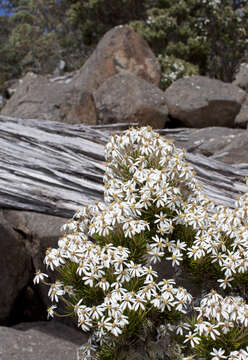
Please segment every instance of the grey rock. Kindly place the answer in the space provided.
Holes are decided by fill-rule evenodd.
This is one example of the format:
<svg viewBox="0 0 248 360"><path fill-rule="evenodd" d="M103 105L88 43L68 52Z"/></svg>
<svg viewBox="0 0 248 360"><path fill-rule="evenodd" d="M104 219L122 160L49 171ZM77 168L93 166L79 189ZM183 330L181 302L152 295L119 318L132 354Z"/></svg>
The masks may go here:
<svg viewBox="0 0 248 360"><path fill-rule="evenodd" d="M48 322L25 323L20 324L14 328L0 327L0 359L3 360L53 360L57 359L62 360L76 360L77 349L85 342L87 341L87 335L74 329L54 321Z"/></svg>
<svg viewBox="0 0 248 360"><path fill-rule="evenodd" d="M211 126L215 126L234 127L234 120L240 110L241 106L245 99L246 93L237 86L217 80L208 78L203 76L193 76L191 77L183 78L176 81L165 91L169 113L174 118L180 121L182 126L200 128Z"/></svg>
<svg viewBox="0 0 248 360"><path fill-rule="evenodd" d="M66 83L68 76L62 81L54 81L47 76L37 75L30 72L22 79L20 81L15 93L3 108L1 112L2 114L14 116L20 116L24 119L39 119L57 121L71 124L80 123L85 123L96 124L96 115L94 102L90 93L85 91L76 90L71 82Z"/></svg>

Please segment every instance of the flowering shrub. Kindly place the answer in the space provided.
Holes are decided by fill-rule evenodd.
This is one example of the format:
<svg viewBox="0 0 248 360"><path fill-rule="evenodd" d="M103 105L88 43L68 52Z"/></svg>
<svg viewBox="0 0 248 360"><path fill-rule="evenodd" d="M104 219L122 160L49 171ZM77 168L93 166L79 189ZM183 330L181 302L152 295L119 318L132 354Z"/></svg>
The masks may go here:
<svg viewBox="0 0 248 360"><path fill-rule="evenodd" d="M106 147L106 172L104 177L105 191L105 202L85 207L77 211L73 218L63 226L64 235L58 240L58 249L48 249L44 262L52 270L56 270L61 278L50 285L46 280L47 275L37 272L34 282L42 281L50 286L48 296L55 303L64 302L68 310L68 314L76 316L80 329L92 332L88 343L81 348L86 359L90 359L94 354L102 359L118 359L118 355L123 345L135 340L149 327L156 327L162 336L165 329L183 337L183 342L186 353L192 350L208 359L242 359L247 341L248 307L241 298L231 297L223 298L215 292L202 299L199 307L193 307L192 297L184 287L177 287L174 279L157 280L158 274L152 266L163 259L170 262L175 269L179 267L185 268L196 275L208 270L208 276L216 276L221 291L246 281L248 264L247 223L247 207L248 195L241 196L235 210L216 205L202 194L190 166L184 160L184 152L148 128L132 129L120 135L112 136ZM48 310L48 316L56 315L56 305L52 305ZM187 320L192 311L198 313L197 319ZM230 337L223 343L223 334ZM218 279L219 274L223 274L224 279ZM240 357L231 357L236 352Z"/></svg>

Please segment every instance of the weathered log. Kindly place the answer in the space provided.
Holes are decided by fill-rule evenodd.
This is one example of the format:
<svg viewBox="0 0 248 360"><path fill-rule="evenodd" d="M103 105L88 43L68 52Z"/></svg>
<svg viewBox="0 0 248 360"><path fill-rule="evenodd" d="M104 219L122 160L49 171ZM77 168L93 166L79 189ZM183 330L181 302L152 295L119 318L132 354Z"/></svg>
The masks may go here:
<svg viewBox="0 0 248 360"><path fill-rule="evenodd" d="M93 201L102 199L103 191L102 176L104 172L104 151L102 143L108 141L104 134L84 126L67 126L63 124L45 121L14 119L0 115L0 207L30 210L50 214L70 217L82 203L89 203Z"/></svg>
<svg viewBox="0 0 248 360"><path fill-rule="evenodd" d="M103 200L103 187L102 178L104 171L104 145L107 141L111 132L128 128L129 124L118 124L107 126L70 125L42 120L26 120L13 118L0 115L0 207L28 210L65 217L70 217L82 204L91 203L95 200ZM233 206L235 196L248 190L244 184L243 178L248 175L248 164L241 164L241 166L226 164L215 159L210 159L202 155L186 153L186 159L196 171L199 182L203 184L203 191L211 198L222 204ZM164 135L186 136L187 129L169 129L159 131Z"/></svg>

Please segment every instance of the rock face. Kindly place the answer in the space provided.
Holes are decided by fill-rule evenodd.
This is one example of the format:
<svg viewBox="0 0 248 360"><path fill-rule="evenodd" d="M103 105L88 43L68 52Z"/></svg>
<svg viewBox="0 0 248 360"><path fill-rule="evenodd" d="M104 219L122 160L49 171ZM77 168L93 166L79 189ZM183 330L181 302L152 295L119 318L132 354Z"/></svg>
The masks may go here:
<svg viewBox="0 0 248 360"><path fill-rule="evenodd" d="M104 81L120 72L127 72L132 73L158 86L161 74L160 66L155 56L143 38L141 38L130 26L117 26L106 33L98 44L96 49L73 79L76 89L86 89L89 91L94 92Z"/></svg>
<svg viewBox="0 0 248 360"><path fill-rule="evenodd" d="M59 359L60 360L71 360L76 359L76 354L78 347L87 341L87 336L77 330L54 321L50 322L24 323L19 325L14 328L0 327L0 356L1 360L51 360Z"/></svg>
<svg viewBox="0 0 248 360"><path fill-rule="evenodd" d="M10 225L4 218L2 212L0 214L0 252L1 256L0 269L1 276L0 277L0 323L3 324L8 323L8 319L10 314L19 294L27 284L30 277L31 263L31 259L26 250L25 245L21 237Z"/></svg>
<svg viewBox="0 0 248 360"><path fill-rule="evenodd" d="M19 83L15 93L9 100L2 110L2 114L17 116L28 119L28 118L49 120L60 121L71 124L76 123L83 123L96 124L96 115L94 103L91 94L76 89L72 86L70 75L58 78L50 78L46 76L38 75L29 72Z"/></svg>
<svg viewBox="0 0 248 360"><path fill-rule="evenodd" d="M235 118L239 112L242 104L245 99L246 93L242 90L234 85L222 82L221 81L201 76L194 76L186 78L180 79L174 82L165 92L169 113L172 117L180 121L182 126L200 128L210 126L220 126L233 127Z"/></svg>
<svg viewBox="0 0 248 360"><path fill-rule="evenodd" d="M95 93L95 97L96 107L98 112L99 122L106 124L120 122L136 122L141 126L150 125L154 128L164 128L168 117L168 111L164 94L160 89L131 73L120 73L105 81L98 89Z"/></svg>

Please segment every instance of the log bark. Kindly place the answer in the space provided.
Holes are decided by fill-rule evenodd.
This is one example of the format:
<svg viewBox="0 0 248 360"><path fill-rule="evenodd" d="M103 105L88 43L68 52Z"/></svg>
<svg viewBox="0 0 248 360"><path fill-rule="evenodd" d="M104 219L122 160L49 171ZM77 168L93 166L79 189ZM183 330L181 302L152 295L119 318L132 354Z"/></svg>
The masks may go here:
<svg viewBox="0 0 248 360"><path fill-rule="evenodd" d="M120 124L100 126L70 125L43 120L24 120L0 115L0 207L32 211L65 217L71 217L76 210L83 204L91 203L95 200L103 200L103 186L102 179L104 172L104 145L113 131L117 132L126 129L131 124ZM232 165L201 155L186 153L186 159L197 172L197 177L203 186L203 191L212 199L227 206L234 206L234 200L237 195L248 190L242 179L248 175L248 164ZM177 136L185 136L185 129L167 129L159 131L164 135Z"/></svg>

